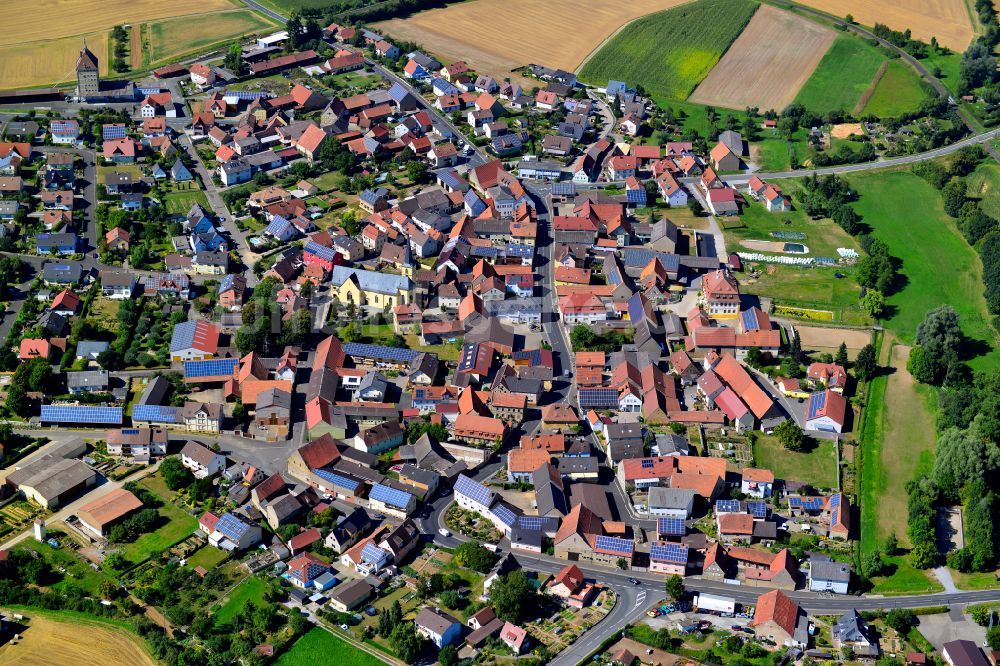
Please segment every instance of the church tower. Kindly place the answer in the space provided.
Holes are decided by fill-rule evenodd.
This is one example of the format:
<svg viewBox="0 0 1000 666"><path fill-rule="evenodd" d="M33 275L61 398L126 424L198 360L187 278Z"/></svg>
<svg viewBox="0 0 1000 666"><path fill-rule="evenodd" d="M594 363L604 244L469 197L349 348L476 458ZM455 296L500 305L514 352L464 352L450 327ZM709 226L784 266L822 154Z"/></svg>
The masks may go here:
<svg viewBox="0 0 1000 666"><path fill-rule="evenodd" d="M88 49L85 40L83 47L79 55L76 65L77 83L77 94L81 97L85 97L97 96L100 92L99 70L97 57Z"/></svg>

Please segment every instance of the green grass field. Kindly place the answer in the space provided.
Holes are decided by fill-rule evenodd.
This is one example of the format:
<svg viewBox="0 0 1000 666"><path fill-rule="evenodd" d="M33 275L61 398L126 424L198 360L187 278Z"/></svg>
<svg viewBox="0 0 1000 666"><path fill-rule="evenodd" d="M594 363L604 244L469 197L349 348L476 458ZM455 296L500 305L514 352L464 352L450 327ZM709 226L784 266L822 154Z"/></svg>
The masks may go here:
<svg viewBox="0 0 1000 666"><path fill-rule="evenodd" d="M143 534L135 542L125 545L123 551L124 556L132 562L138 564L170 547L194 533L198 528L198 520L175 505L165 502L157 509L161 519L168 521L153 532Z"/></svg>
<svg viewBox="0 0 1000 666"><path fill-rule="evenodd" d="M883 323L907 343L912 342L917 326L927 311L947 303L960 314L963 331L974 339L985 341L994 349L998 348L996 332L992 328L983 293L981 264L975 250L967 244L943 210L940 194L929 183L907 171L881 169L850 177L850 182L861 198L854 205L864 222L872 228L874 235L887 243L891 253L902 261L901 271L907 282L901 290L886 299L896 311ZM970 364L976 371L1000 367L1000 352L994 351L987 355L972 359Z"/></svg>
<svg viewBox="0 0 1000 666"><path fill-rule="evenodd" d="M209 206L207 198L204 192L200 190L177 191L163 196L164 204L169 214L186 214L195 203L202 205L207 210Z"/></svg>
<svg viewBox="0 0 1000 666"><path fill-rule="evenodd" d="M883 118L898 117L917 108L927 95L921 80L912 68L898 60L892 60L888 65L887 69L876 86L874 91L863 110L863 114L873 114Z"/></svg>
<svg viewBox="0 0 1000 666"><path fill-rule="evenodd" d="M587 61L579 76L584 81L603 86L610 79L622 80L631 85L641 84L651 95L684 100L709 72L748 23L759 5L751 0L697 0L692 3L643 17L626 26Z"/></svg>
<svg viewBox="0 0 1000 666"><path fill-rule="evenodd" d="M249 602L259 605L265 603L264 595L267 588L263 580L255 576L250 576L232 590L220 609L215 613L216 623L220 625L229 622L240 613L245 605Z"/></svg>
<svg viewBox="0 0 1000 666"><path fill-rule="evenodd" d="M343 641L324 629L314 628L296 641L288 651L281 655L275 663L279 666L312 666L323 663L337 663L350 664L354 666L382 666L385 662Z"/></svg>
<svg viewBox="0 0 1000 666"><path fill-rule="evenodd" d="M833 321L850 325L867 325L871 322L858 303L859 288L851 269L803 268L773 264L759 265L762 275L757 280L741 278L741 290L751 294L770 297L779 305L819 309L833 312ZM833 277L838 270L845 277L840 279Z"/></svg>
<svg viewBox="0 0 1000 666"><path fill-rule="evenodd" d="M227 553L223 550L209 546L204 546L187 559L187 566L196 567L200 566L209 571L217 566L226 559Z"/></svg>
<svg viewBox="0 0 1000 666"><path fill-rule="evenodd" d="M80 588L90 594L98 594L101 583L109 578L103 571L96 571L67 548L54 549L46 543L40 543L31 538L19 542L14 548L18 550L31 551L41 554L54 568L61 567L67 569L60 581L52 586L56 591L63 591L69 586Z"/></svg>
<svg viewBox="0 0 1000 666"><path fill-rule="evenodd" d="M940 72L939 80L954 94L957 93L960 72L961 54L949 51L945 54L935 53L920 61L933 75L937 68Z"/></svg>
<svg viewBox="0 0 1000 666"><path fill-rule="evenodd" d="M772 470L777 478L805 482L820 488L836 488L838 471L834 443L829 440L813 440L816 446L807 452L798 453L785 450L774 436L761 435L753 446L755 466Z"/></svg>
<svg viewBox="0 0 1000 666"><path fill-rule="evenodd" d="M967 192L970 197L979 198L982 210L995 219L1000 219L1000 165L990 162L984 162L978 166L974 172L967 177L968 188Z"/></svg>
<svg viewBox="0 0 1000 666"><path fill-rule="evenodd" d="M818 113L824 113L838 109L851 112L872 81L885 57L877 50L858 38L846 35L839 35L816 69L797 95L795 101Z"/></svg>
<svg viewBox="0 0 1000 666"><path fill-rule="evenodd" d="M159 62L216 44L226 42L250 33L262 32L274 29L275 23L261 14L247 10L239 10L213 13L209 16L203 15L192 15L159 21L150 25L152 53L149 59L153 62Z"/></svg>

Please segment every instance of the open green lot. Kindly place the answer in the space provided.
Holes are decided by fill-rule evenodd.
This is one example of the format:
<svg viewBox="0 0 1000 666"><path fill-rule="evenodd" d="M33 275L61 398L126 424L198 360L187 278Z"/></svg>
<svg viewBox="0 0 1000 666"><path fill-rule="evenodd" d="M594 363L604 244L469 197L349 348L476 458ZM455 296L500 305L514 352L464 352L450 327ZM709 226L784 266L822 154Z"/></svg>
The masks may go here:
<svg viewBox="0 0 1000 666"><path fill-rule="evenodd" d="M912 68L898 60L888 62L888 67L876 86L874 91L863 110L863 114L873 114L883 118L898 117L917 108L927 95L922 82Z"/></svg>
<svg viewBox="0 0 1000 666"><path fill-rule="evenodd" d="M989 161L978 165L974 172L967 177L968 191L968 196L980 199L980 205L984 212L996 219L1000 219L1000 165Z"/></svg>
<svg viewBox="0 0 1000 666"><path fill-rule="evenodd" d="M944 53L934 52L920 62L945 85L953 94L957 94L957 90L960 78L961 58L961 54L949 50Z"/></svg>
<svg viewBox="0 0 1000 666"><path fill-rule="evenodd" d="M689 4L648 15L626 26L587 61L579 75L582 80L603 86L610 79L622 80L631 85L641 84L650 94L684 100L718 61L747 24L758 7L758 3L750 0L697 0Z"/></svg>
<svg viewBox="0 0 1000 666"><path fill-rule="evenodd" d="M227 623L237 616L248 602L253 602L256 606L265 603L264 595L267 588L265 584L260 578L250 575L232 590L219 610L215 613L216 623L221 624Z"/></svg>
<svg viewBox="0 0 1000 666"><path fill-rule="evenodd" d="M124 556L133 563L139 563L163 551L189 536L197 530L198 520L175 505L165 502L157 510L161 519L166 522L153 532L143 534L132 543L126 544L123 550Z"/></svg>
<svg viewBox="0 0 1000 666"><path fill-rule="evenodd" d="M858 38L847 35L839 35L810 78L800 90L794 101L817 113L824 113L838 109L847 112L851 112L871 83L875 75L885 58L878 50Z"/></svg>
<svg viewBox="0 0 1000 666"><path fill-rule="evenodd" d="M58 549L54 549L46 543L41 543L31 538L20 542L13 548L17 550L32 551L40 554L55 568L61 567L67 570L60 581L52 585L53 589L63 591L70 585L82 589L87 593L97 595L99 591L101 583L110 577L100 571L96 571L83 561L69 548L65 545ZM65 542L65 539L59 538L58 540Z"/></svg>
<svg viewBox="0 0 1000 666"><path fill-rule="evenodd" d="M187 566L196 567L200 566L209 571L217 566L226 559L227 554L226 551L210 546L205 546L187 558Z"/></svg>
<svg viewBox="0 0 1000 666"><path fill-rule="evenodd" d="M929 183L906 170L877 170L849 177L860 198L854 205L864 222L872 228L874 235L887 243L891 254L901 260L905 286L886 300L895 310L884 323L905 342L912 342L917 326L927 311L946 303L952 306L960 316L963 332L972 338L986 342L994 350L998 349L997 336L990 323L991 319L983 296L982 269L978 256L956 229L954 222L944 213L940 194ZM970 365L976 370L986 370L1000 366L1000 353L994 351L971 360Z"/></svg>
<svg viewBox="0 0 1000 666"><path fill-rule="evenodd" d="M296 641L288 651L281 655L275 663L279 666L313 666L326 663L349 664L353 666L380 666L385 663L370 654L352 646L324 629L314 628Z"/></svg>
<svg viewBox="0 0 1000 666"><path fill-rule="evenodd" d="M836 488L838 475L836 453L833 442L829 440L812 440L811 448L805 452L793 452L784 448L774 436L761 435L753 446L755 466L772 470L777 478L808 483L818 488Z"/></svg>
<svg viewBox="0 0 1000 666"><path fill-rule="evenodd" d="M207 198L204 192L196 189L174 192L164 195L164 205L168 213L172 215L185 215L195 203L199 204L207 210L209 206Z"/></svg>
<svg viewBox="0 0 1000 666"><path fill-rule="evenodd" d="M157 62L223 42L251 33L266 31L275 28L275 23L263 15L249 10L238 10L234 11L215 12L208 15L192 15L155 22L150 25L151 43L150 61Z"/></svg>
<svg viewBox="0 0 1000 666"><path fill-rule="evenodd" d="M741 289L752 294L771 297L778 306L784 305L832 312L831 321L852 325L869 325L870 320L859 304L859 287L853 276L853 269L809 268L771 264L758 264L761 276L755 279L741 278ZM838 272L845 276L839 279L834 276Z"/></svg>

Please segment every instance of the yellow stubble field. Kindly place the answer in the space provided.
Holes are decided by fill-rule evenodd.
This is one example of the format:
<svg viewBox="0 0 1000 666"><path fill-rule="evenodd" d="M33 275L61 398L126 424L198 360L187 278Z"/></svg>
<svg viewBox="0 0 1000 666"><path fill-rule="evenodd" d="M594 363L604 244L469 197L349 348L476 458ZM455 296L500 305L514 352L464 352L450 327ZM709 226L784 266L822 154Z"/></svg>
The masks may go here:
<svg viewBox="0 0 1000 666"><path fill-rule="evenodd" d="M48 666L54 664L114 664L118 666L155 666L155 662L147 653L138 637L104 623L50 617L39 613L32 613L28 626L17 643L9 642L0 647L0 666Z"/></svg>
<svg viewBox="0 0 1000 666"><path fill-rule="evenodd" d="M422 45L430 52L447 61L465 60L473 69L499 77L509 76L511 70L532 63L573 71L609 37L625 24L643 15L684 4L686 0L637 0L625 3L615 0L589 0L585 3L571 0L471 0L442 8L421 12L405 19L394 19L376 24L376 28L398 39L413 41Z"/></svg>
<svg viewBox="0 0 1000 666"><path fill-rule="evenodd" d="M858 24L869 26L879 22L899 31L909 28L915 38L928 42L935 36L941 44L959 52L964 51L974 36L970 16L964 0L799 0L802 4L816 8L842 18L849 13Z"/></svg>
<svg viewBox="0 0 1000 666"><path fill-rule="evenodd" d="M0 5L0 25L11 26L9 30L0 32L0 89L47 85L71 80L75 77L74 65L84 38L100 62L102 75L107 73L107 33L115 25L145 22L179 16L230 9L237 5L233 0L109 0L4 0Z"/></svg>

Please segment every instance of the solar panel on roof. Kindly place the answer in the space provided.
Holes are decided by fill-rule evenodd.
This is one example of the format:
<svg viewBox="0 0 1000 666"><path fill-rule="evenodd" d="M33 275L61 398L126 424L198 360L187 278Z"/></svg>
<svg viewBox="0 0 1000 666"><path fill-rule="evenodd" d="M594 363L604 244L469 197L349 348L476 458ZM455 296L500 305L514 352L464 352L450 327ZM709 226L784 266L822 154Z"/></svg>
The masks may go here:
<svg viewBox="0 0 1000 666"><path fill-rule="evenodd" d="M343 345L344 351L348 356L407 363L411 362L420 352L404 348L390 347L361 343L347 343Z"/></svg>
<svg viewBox="0 0 1000 666"><path fill-rule="evenodd" d="M493 514L502 522L506 525L510 526L514 524L517 519L517 516L510 507L499 502L492 510Z"/></svg>
<svg viewBox="0 0 1000 666"><path fill-rule="evenodd" d="M650 469L654 468L654 460L647 458L641 459L641 469Z"/></svg>
<svg viewBox="0 0 1000 666"><path fill-rule="evenodd" d="M134 421L146 421L164 423L176 423L179 408L159 405L142 405L138 404L134 406L132 417Z"/></svg>
<svg viewBox="0 0 1000 666"><path fill-rule="evenodd" d="M650 559L675 563L687 563L689 552L687 547L679 544L669 543L667 544L655 544L651 545L650 554Z"/></svg>
<svg viewBox="0 0 1000 666"><path fill-rule="evenodd" d="M373 485L369 495L369 499L381 502L390 506L401 509L406 509L412 497L409 493L381 484L377 483Z"/></svg>
<svg viewBox="0 0 1000 666"><path fill-rule="evenodd" d="M715 509L717 513L734 513L741 512L741 506L739 500L717 500Z"/></svg>
<svg viewBox="0 0 1000 666"><path fill-rule="evenodd" d="M749 331L759 329L759 324L757 318L755 309L751 308L741 313L741 318L744 329Z"/></svg>
<svg viewBox="0 0 1000 666"><path fill-rule="evenodd" d="M746 506L749 513L755 518L765 518L767 514L767 503L758 501L756 502L748 502Z"/></svg>
<svg viewBox="0 0 1000 666"><path fill-rule="evenodd" d="M346 489L353 493L361 483L349 477L322 469L314 469L313 472L322 479L332 484Z"/></svg>
<svg viewBox="0 0 1000 666"><path fill-rule="evenodd" d="M238 359L233 358L231 359L215 359L185 362L184 366L185 378L193 378L231 376L235 367L240 363Z"/></svg>
<svg viewBox="0 0 1000 666"><path fill-rule="evenodd" d="M596 537L595 548L607 551L614 553L627 554L631 555L634 548L634 542L630 540L621 538L601 535Z"/></svg>
<svg viewBox="0 0 1000 666"><path fill-rule="evenodd" d="M369 541L364 547L361 553L361 557L371 563L376 563L384 561L386 558L386 552Z"/></svg>
<svg viewBox="0 0 1000 666"><path fill-rule="evenodd" d="M126 134L126 129L124 125L104 125L102 128L102 139L107 140L125 138Z"/></svg>
<svg viewBox="0 0 1000 666"><path fill-rule="evenodd" d="M614 407L618 405L618 393L615 389L605 388L597 388L593 389L582 389L578 391L580 408L603 408Z"/></svg>
<svg viewBox="0 0 1000 666"><path fill-rule="evenodd" d="M836 494L831 496L830 501L830 507L840 507L841 494Z"/></svg>
<svg viewBox="0 0 1000 666"><path fill-rule="evenodd" d="M821 391L823 392L814 393L810 395L808 406L808 412L807 419L813 419L825 407L826 397L826 391Z"/></svg>
<svg viewBox="0 0 1000 666"><path fill-rule="evenodd" d="M335 258L336 250L327 247L311 241L304 246L303 251L304 253L311 254L320 258L326 261L331 261Z"/></svg>
<svg viewBox="0 0 1000 666"><path fill-rule="evenodd" d="M488 506L492 500L493 493L485 486L463 474L457 478L454 488L455 493L463 495L467 497L481 505Z"/></svg>
<svg viewBox="0 0 1000 666"><path fill-rule="evenodd" d="M835 524L839 521L838 520L839 509L834 509L831 515L831 524Z"/></svg>
<svg viewBox="0 0 1000 666"><path fill-rule="evenodd" d="M657 519L657 531L659 534L676 536L686 534L686 529L685 522L683 519L674 517L662 517Z"/></svg>
<svg viewBox="0 0 1000 666"><path fill-rule="evenodd" d="M518 527L524 530L532 530L537 531L541 530L542 524L542 518L535 516L522 516L517 519Z"/></svg>
<svg viewBox="0 0 1000 666"><path fill-rule="evenodd" d="M231 514L225 513L218 521L215 529L231 540L238 541L248 528L250 527Z"/></svg>
<svg viewBox="0 0 1000 666"><path fill-rule="evenodd" d="M251 100L259 98L269 98L271 93L260 91L230 90L226 90L223 94L224 97L232 97L241 100Z"/></svg>
<svg viewBox="0 0 1000 666"><path fill-rule="evenodd" d="M122 424L122 407L114 407L85 406L63 405L42 405L40 418L42 422L92 424Z"/></svg>

